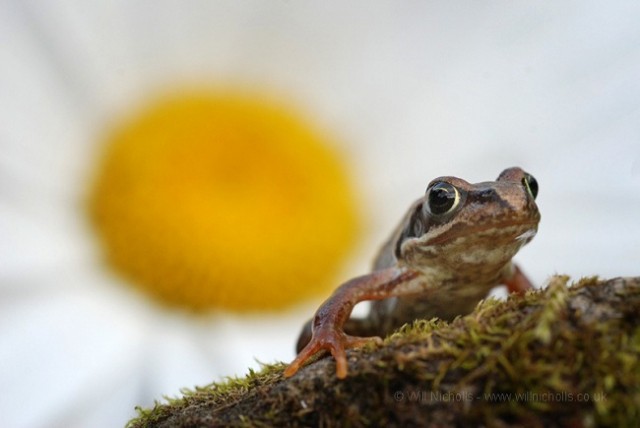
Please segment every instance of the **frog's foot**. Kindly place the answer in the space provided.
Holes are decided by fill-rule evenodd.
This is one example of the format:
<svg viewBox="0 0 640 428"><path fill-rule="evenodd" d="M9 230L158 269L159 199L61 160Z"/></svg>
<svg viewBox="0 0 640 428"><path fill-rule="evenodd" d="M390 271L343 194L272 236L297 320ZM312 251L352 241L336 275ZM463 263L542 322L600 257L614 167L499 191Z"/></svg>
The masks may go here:
<svg viewBox="0 0 640 428"><path fill-rule="evenodd" d="M504 280L505 285L510 293L523 294L527 291L534 288L531 282L527 277L517 265L513 265L514 269L512 275Z"/></svg>
<svg viewBox="0 0 640 428"><path fill-rule="evenodd" d="M329 350L336 361L336 376L340 379L346 378L347 372L347 368L346 349L359 347L372 342L379 344L383 343L381 337L360 337L350 336L341 331L333 329L323 329L316 332L309 343L303 348L291 364L285 369L284 374L285 377L293 376L306 361L314 355L322 350Z"/></svg>

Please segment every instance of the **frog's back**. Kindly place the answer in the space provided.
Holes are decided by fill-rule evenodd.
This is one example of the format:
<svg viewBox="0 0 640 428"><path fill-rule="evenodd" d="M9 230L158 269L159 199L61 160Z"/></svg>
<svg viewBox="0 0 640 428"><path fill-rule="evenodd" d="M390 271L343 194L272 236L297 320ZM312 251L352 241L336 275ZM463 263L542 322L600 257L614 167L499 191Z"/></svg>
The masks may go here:
<svg viewBox="0 0 640 428"><path fill-rule="evenodd" d="M415 211L415 208L423 201L420 199L415 201L397 226L394 230L389 238L381 248L374 260L373 267L374 271L391 267L397 263L396 250L397 244L405 230L404 230L410 218Z"/></svg>
<svg viewBox="0 0 640 428"><path fill-rule="evenodd" d="M413 320L415 316L415 310L406 311L409 302L402 302L403 298L392 297L382 300L372 301L368 319L374 332L373 334L384 335L391 333L394 329L405 323ZM388 239L380 249L374 260L373 269L375 271L387 268L393 266L397 263L396 251L398 243L402 236L408 223L416 208L422 201L421 199L414 202ZM418 305L411 309L418 309L418 312L425 310ZM399 307L404 313L397 311ZM402 319L397 318L398 313Z"/></svg>

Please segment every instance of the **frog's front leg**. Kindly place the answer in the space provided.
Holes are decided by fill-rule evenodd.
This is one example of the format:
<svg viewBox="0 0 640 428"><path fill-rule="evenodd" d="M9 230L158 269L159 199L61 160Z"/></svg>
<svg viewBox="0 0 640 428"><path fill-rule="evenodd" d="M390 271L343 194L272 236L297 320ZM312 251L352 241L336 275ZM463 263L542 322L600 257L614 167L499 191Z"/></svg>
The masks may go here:
<svg viewBox="0 0 640 428"><path fill-rule="evenodd" d="M511 293L524 294L528 290L533 288L533 285L527 277L517 265L512 264L509 275L504 277L502 282L506 285L509 292Z"/></svg>
<svg viewBox="0 0 640 428"><path fill-rule="evenodd" d="M347 335L344 331L344 326L350 316L352 309L358 302L368 300L379 300L391 297L409 294L418 290L413 291L410 282L421 274L417 271L406 268L395 266L352 279L342 285L323 303L314 316L312 323L312 335L311 339L294 360L284 371L285 377L291 377L311 357L322 350L330 351L336 361L336 374L339 379L347 376L347 363L345 349L358 346L371 341L381 341L380 337L360 337Z"/></svg>

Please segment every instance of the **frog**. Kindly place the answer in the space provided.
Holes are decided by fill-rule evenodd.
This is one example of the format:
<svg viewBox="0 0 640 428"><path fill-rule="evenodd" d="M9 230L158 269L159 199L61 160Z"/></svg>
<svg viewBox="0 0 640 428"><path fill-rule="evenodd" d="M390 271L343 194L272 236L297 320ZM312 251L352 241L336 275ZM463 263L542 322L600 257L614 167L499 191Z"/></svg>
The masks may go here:
<svg viewBox="0 0 640 428"><path fill-rule="evenodd" d="M532 240L537 233L541 216L537 206L538 181L520 167L510 167L501 172L496 180L473 184L453 176L437 177L428 184L425 194L414 202L375 258L371 272L348 280L337 288L304 326L296 345L297 357L283 370L284 377L291 377L316 354L329 350L335 361L337 379L344 379L348 373L346 349L359 347L369 343L382 344L382 338L403 325L419 319L439 318L446 321L467 314L497 286L505 285L510 293L523 293L532 288L532 283L512 259L521 248ZM361 301L371 301L368 315L362 318L350 317L354 306Z"/></svg>

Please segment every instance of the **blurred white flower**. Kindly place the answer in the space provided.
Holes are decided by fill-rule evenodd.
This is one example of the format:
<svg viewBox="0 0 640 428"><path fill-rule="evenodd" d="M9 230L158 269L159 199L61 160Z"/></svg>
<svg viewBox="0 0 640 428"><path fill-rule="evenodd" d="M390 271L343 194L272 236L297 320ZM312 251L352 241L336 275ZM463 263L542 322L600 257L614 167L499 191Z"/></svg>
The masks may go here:
<svg viewBox="0 0 640 428"><path fill-rule="evenodd" d="M15 0L0 5L0 263L0 426L120 426L134 414L133 405L147 406L161 397L232 374L242 374L255 358L265 362L291 359L298 329L314 308L279 317L244 317L222 314L199 320L157 309L101 267L97 246L80 203L94 164L96 132L165 86L177 82L211 81L286 94L322 125L340 136L355 172L370 230L363 246L346 276L366 270L374 247L385 238L412 200L419 196L430 179L439 175L456 175L472 181L492 180L505 166L522 165L540 182L541 226L537 237L517 258L538 285L554 272L605 276L638 274L640 231L636 220L640 207L640 8L637 2L586 2L557 4L449 2L288 2L68 1L44 2Z"/></svg>

